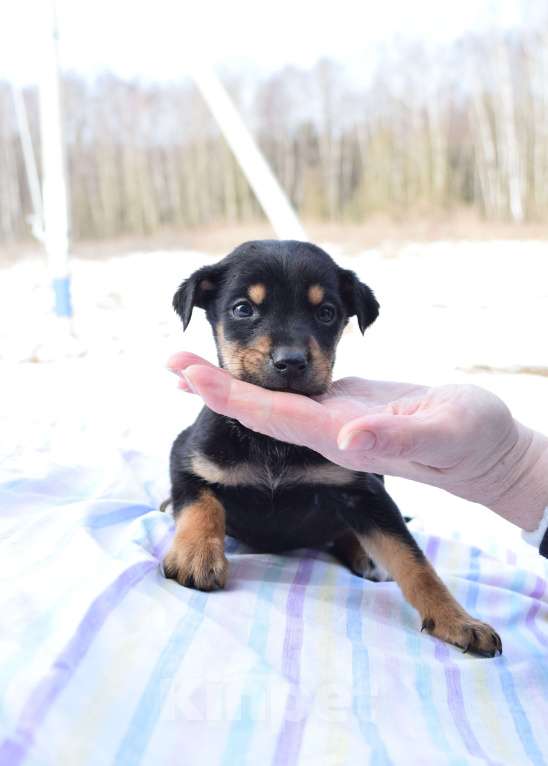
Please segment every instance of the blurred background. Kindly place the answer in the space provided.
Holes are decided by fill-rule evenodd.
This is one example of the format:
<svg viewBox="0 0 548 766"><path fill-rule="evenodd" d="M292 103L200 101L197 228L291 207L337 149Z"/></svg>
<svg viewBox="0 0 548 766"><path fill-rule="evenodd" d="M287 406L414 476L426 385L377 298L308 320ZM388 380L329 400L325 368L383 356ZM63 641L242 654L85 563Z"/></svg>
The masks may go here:
<svg viewBox="0 0 548 766"><path fill-rule="evenodd" d="M245 239L285 235L261 200L261 182L251 176L262 163L291 229L326 248L340 263L355 269L380 297L381 317L364 338L350 325L342 342L336 373L433 383L472 381L502 395L520 419L548 432L548 8L543 0L502 0L339 2L151 2L60 0L56 3L62 146L69 242L51 246L44 237L44 129L41 118L45 54L53 46L48 2L0 3L0 371L5 393L0 402L1 467L15 475L46 472L53 461L95 460L107 448L127 450L165 493L167 456L172 437L194 417L198 404L179 393L163 368L167 356L183 347L216 358L204 317L197 314L185 338L169 303L178 284L195 268L226 253ZM395 481L393 490L407 512L444 527L457 517L460 533L475 535L480 517L489 532L495 522L475 509L430 490ZM234 114L244 129L240 154L231 127ZM516 536L501 523L496 533ZM63 191L56 197L62 220Z"/></svg>

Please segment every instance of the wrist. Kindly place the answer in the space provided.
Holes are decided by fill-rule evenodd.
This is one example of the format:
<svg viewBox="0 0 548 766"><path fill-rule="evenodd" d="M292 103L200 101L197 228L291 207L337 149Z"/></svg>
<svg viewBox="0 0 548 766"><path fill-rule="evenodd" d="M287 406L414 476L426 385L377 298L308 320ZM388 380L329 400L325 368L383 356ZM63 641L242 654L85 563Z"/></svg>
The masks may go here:
<svg viewBox="0 0 548 766"><path fill-rule="evenodd" d="M491 480L492 493L485 505L495 512L526 531L535 530L543 516L544 510L548 505L548 438L516 422L517 438L512 447L502 459L497 467L496 474Z"/></svg>

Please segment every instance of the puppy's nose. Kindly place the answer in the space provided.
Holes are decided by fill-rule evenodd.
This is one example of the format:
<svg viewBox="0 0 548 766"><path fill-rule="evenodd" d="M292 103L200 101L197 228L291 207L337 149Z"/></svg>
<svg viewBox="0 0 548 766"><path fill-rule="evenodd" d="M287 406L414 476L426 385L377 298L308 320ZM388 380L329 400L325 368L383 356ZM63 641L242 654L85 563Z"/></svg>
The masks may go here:
<svg viewBox="0 0 548 766"><path fill-rule="evenodd" d="M308 363L306 354L301 350L288 347L281 347L273 352L272 357L274 366L281 375L289 375L294 376L302 374L306 370Z"/></svg>

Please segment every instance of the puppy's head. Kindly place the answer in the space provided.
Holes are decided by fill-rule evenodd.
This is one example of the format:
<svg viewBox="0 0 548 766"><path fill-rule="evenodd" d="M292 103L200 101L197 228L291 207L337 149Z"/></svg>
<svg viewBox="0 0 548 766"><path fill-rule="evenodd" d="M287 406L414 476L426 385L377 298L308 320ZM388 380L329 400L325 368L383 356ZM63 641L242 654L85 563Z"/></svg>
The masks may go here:
<svg viewBox="0 0 548 766"><path fill-rule="evenodd" d="M338 267L328 254L314 245L295 241L264 240L244 243L217 264L199 269L180 286L173 299L173 304L186 329L195 306L204 309L214 332L220 364L235 377L271 389L292 391L307 395L317 395L325 391L331 380L337 343L349 318L356 315L362 333L377 318L379 306L370 288L360 282L354 272Z"/></svg>

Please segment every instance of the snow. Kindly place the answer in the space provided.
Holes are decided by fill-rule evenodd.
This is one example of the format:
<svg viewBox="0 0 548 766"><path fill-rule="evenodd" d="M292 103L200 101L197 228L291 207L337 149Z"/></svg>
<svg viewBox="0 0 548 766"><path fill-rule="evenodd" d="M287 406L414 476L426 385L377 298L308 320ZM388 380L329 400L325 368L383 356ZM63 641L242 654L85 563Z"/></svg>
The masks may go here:
<svg viewBox="0 0 548 766"><path fill-rule="evenodd" d="M135 456L136 468L150 476L153 497L160 498L168 492L167 462L170 445L175 435L195 418L200 402L178 390L173 376L164 368L167 356L183 348L215 360L214 346L203 312L196 311L186 335L170 304L177 285L197 267L220 258L195 252L160 251L105 257L72 259L75 343L66 358L56 353L51 339L62 332L50 312L51 295L45 261L34 256L0 268L0 372L3 394L0 400L0 473L4 476L41 476L53 463L98 465L118 449ZM548 434L548 377L513 373L515 369L548 369L548 242L514 241L409 243L388 256L378 249L348 257L336 243L324 244L342 266L354 269L375 291L381 303L381 316L362 339L355 322L346 330L339 348L335 377L350 375L428 383L471 382L488 388L503 397L519 420ZM456 528L466 541L504 537L515 550L523 550L515 528L485 510L434 489L391 478L389 487L405 513L417 517L417 524L442 533Z"/></svg>

